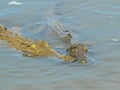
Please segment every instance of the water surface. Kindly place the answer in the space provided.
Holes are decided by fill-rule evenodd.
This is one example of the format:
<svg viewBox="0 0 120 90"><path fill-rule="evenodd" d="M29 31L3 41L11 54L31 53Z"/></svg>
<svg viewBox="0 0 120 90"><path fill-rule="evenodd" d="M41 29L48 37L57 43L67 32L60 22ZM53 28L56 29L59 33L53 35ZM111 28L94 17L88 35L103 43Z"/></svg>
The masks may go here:
<svg viewBox="0 0 120 90"><path fill-rule="evenodd" d="M79 90L119 90L120 88L120 40L120 1L118 0L59 0L31 0L27 1L23 0L17 0L25 4L19 5L7 5L11 0L0 0L0 24L7 26L9 28L15 27L19 27L21 31L20 31L22 35L28 38L47 40L51 42L49 38L45 38L46 34L49 29L49 25L53 25L51 23L57 22L66 27L73 33L73 42L86 42L89 44L94 44L89 50L91 57L96 61L89 65L84 65L77 63L68 63L53 57L38 57L34 58L24 57L21 54L21 52L14 49L1 42L0 43L0 90L74 90L72 89ZM111 39L118 39L118 41L114 41Z"/></svg>

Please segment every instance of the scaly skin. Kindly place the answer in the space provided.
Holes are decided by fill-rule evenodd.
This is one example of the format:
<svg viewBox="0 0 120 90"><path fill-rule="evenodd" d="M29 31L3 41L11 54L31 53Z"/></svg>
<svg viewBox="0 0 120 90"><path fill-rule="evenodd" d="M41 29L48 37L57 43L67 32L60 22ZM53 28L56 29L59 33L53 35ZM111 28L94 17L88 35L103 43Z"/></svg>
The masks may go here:
<svg viewBox="0 0 120 90"><path fill-rule="evenodd" d="M33 57L36 56L45 56L43 57L47 56L58 57L56 58L62 59L66 61L74 61L75 59L75 58L69 55L61 55L51 48L51 46L45 41L40 41L39 39L39 41L28 39L18 35L18 34L12 32L5 27L4 26L0 26L0 39L3 40L7 41L9 45L18 50L22 51L26 57L27 56Z"/></svg>
<svg viewBox="0 0 120 90"><path fill-rule="evenodd" d="M35 56L45 56L43 57L47 56L45 57L49 56L56 57L60 59L63 59L65 61L75 61L77 60L84 64L87 63L86 58L86 54L88 49L87 48L85 44L74 44L70 45L72 36L71 34L67 34L67 36L63 37L61 37L63 42L64 43L69 44L69 46L66 51L68 52L68 55L62 55L58 53L53 49L52 48L46 41L34 40L28 39L18 35L18 34L12 32L5 27L4 26L0 26L0 39L3 40L7 41L9 45L18 50L22 51L24 56L34 57Z"/></svg>

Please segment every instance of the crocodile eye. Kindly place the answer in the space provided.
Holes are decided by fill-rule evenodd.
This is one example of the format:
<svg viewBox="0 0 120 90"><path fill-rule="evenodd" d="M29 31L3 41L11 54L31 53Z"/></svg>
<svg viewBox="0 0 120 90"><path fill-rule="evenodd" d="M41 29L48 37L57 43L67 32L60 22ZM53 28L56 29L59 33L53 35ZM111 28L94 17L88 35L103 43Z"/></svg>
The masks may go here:
<svg viewBox="0 0 120 90"><path fill-rule="evenodd" d="M72 37L72 36L69 32L67 35L71 37Z"/></svg>
<svg viewBox="0 0 120 90"><path fill-rule="evenodd" d="M69 51L68 47L66 50L67 51Z"/></svg>

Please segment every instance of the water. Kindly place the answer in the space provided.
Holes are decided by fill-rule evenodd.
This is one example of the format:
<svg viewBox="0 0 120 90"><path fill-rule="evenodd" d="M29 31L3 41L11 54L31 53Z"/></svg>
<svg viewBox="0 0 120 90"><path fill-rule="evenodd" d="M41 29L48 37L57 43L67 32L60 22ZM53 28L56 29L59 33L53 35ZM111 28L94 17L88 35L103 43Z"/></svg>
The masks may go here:
<svg viewBox="0 0 120 90"><path fill-rule="evenodd" d="M59 0L31 0L27 1L23 0L17 0L25 4L19 5L7 5L11 0L0 0L0 24L7 26L8 28L17 27L21 28L22 35L28 38L35 38L48 40L44 36L45 32L44 31L49 29L47 25L53 22L58 22L67 27L72 31L73 35L73 41L87 42L89 45L93 44L89 51L91 56L95 61L95 62L89 65L82 65L78 63L68 63L53 57L39 57L33 58L23 57L20 52L6 45L4 45L0 42L0 57L0 90L74 90L72 89L79 90L119 90L120 88L120 48L120 36L119 38L120 32L119 28L120 22L120 0ZM44 34L41 34L42 31Z"/></svg>

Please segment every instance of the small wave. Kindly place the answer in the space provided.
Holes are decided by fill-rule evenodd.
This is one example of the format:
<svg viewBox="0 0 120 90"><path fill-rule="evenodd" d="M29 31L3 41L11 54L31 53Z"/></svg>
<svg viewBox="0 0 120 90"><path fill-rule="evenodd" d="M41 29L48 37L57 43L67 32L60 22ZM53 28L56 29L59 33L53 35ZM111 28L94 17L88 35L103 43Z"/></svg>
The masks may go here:
<svg viewBox="0 0 120 90"><path fill-rule="evenodd" d="M21 5L25 3L14 1L12 1L7 4L9 5Z"/></svg>
<svg viewBox="0 0 120 90"><path fill-rule="evenodd" d="M83 64L78 61L71 63L68 64L71 66L78 67L78 66L82 67L86 67L90 66L96 62L96 61L93 57L89 56L87 56L87 63L85 64Z"/></svg>
<svg viewBox="0 0 120 90"><path fill-rule="evenodd" d="M119 39L115 38L113 38L112 41L116 42L120 41Z"/></svg>
<svg viewBox="0 0 120 90"><path fill-rule="evenodd" d="M9 8L7 9L1 9L0 13L0 17L3 17L15 14L19 12L20 12L22 11L14 8Z"/></svg>

